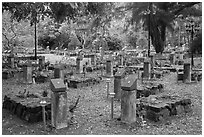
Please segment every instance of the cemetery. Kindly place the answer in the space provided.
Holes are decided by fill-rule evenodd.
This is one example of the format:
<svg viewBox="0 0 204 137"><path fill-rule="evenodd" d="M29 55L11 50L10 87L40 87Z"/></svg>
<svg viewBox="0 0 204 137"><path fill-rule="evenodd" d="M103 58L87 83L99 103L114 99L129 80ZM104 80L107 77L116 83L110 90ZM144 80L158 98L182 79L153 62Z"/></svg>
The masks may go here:
<svg viewBox="0 0 204 137"><path fill-rule="evenodd" d="M98 31L94 31L95 27L84 12L79 10L87 8L87 12L94 18L96 13L103 17L99 11L93 12L101 6L109 12L106 8L109 6L116 9L125 3L110 3L106 2L98 3L87 2L87 5L82 2L79 2L85 7L81 8L76 2L56 3L34 3L29 4L37 5L42 8L48 6L53 13L47 20L56 21L56 24L51 24L56 30L46 31L49 35L56 31L60 32L58 37L52 41L53 37L49 36L49 40L45 43L45 28L50 26L43 26L42 30L38 30L38 41L35 40L35 48L30 51L25 47L25 51L19 51L20 45L15 45L2 47L3 52L2 55L2 134L5 135L170 135L198 135L202 134L202 51L201 53L192 47L195 42L198 46L202 46L202 43L197 35L190 42L186 42L190 51L180 49L173 42L167 46L159 45L154 28L136 31L137 34L143 35L140 31L148 32L144 39L147 39L146 43L139 40L135 41L133 45L127 44L129 40L121 38L123 33L113 34L113 37L106 36L104 32L111 34L113 28L116 33L118 29L113 27L107 28L109 32L104 31L99 24ZM67 14L63 17L57 18L58 14L52 18L55 13L52 8L57 10L56 5L65 8L69 5L72 9L77 7L80 12L76 12L77 21ZM140 7L145 6L151 11L143 15L148 17L152 11L151 6L160 6L153 2L139 3L131 3L132 5ZM4 12L16 7L11 4L4 2L2 7ZM200 3L188 3L200 12L202 12ZM189 7L183 3L171 3L179 7ZM173 41L173 36L169 34L167 36L167 42ZM179 42L185 42L186 36L179 36ZM66 27L62 27L64 21L70 26L67 32ZM9 40L6 35L9 31L4 30L5 40ZM38 25L39 28L44 22L39 19ZM199 23L199 19L193 16L195 23ZM3 18L4 23L14 23ZM178 18L177 23L186 19ZM132 36L127 33L125 37L129 38ZM58 40L57 44L49 44ZM23 1L19 6L25 6ZM80 20L83 16L88 18ZM66 32L65 36L60 35ZM196 31L192 33L197 33L201 31ZM119 38L123 39L119 42ZM70 39L69 43L66 39ZM64 38L64 41L59 41Z"/></svg>

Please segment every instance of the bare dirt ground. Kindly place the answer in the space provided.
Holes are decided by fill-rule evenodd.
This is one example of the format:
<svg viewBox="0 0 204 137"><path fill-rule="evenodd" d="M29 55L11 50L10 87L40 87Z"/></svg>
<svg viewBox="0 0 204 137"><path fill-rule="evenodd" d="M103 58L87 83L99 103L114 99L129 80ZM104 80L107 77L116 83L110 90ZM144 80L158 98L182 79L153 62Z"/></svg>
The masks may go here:
<svg viewBox="0 0 204 137"><path fill-rule="evenodd" d="M116 119L120 116L120 102L114 101L114 119L111 120L110 115L110 99L106 99L106 83L105 78L100 84L90 87L86 87L79 89L68 89L68 102L70 103L75 101L79 94L82 95L74 115L73 123L66 128L58 130L48 128L48 131L44 132L43 129L43 122L33 123L35 124L30 124L18 118L17 116L6 110L2 109L2 135L18 135L22 134L31 135L41 135L45 134L58 135L84 135L88 134L101 135L110 135L114 134L127 135L151 135L155 134L162 135L162 134L169 135L202 135L202 79L199 83L185 84L181 82L177 83L176 80L176 73L171 73L159 80L165 85L163 94L177 95L190 98L192 102L192 112L186 113L168 118L166 121L156 123L151 121L147 120L147 125L143 127L140 123L139 118L135 123L128 125L120 122ZM4 95L12 92L15 93L25 88L25 85L21 85L16 82L16 79L10 79L6 80L2 80L2 101L4 96ZM49 82L44 84L30 85L26 87L31 91L35 92L49 88ZM113 78L112 80L110 91L113 92ZM50 124L49 120L46 124Z"/></svg>

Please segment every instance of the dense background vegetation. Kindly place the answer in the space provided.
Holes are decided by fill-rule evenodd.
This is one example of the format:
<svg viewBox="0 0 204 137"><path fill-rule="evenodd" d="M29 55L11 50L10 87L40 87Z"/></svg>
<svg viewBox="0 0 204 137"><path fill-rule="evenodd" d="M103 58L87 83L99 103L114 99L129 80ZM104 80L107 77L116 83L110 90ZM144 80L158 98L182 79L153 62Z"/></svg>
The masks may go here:
<svg viewBox="0 0 204 137"><path fill-rule="evenodd" d="M190 36L186 31L185 25L191 21L201 26L202 10L201 3L193 2L162 2L140 3L134 2L130 3L96 2L73 2L75 3L54 2L34 3L30 2L26 3L3 3L2 8L2 37L3 49L12 49L13 47L20 48L27 48L33 51L35 39L39 48L46 48L48 45L50 49L54 49L57 47L60 49L75 49L76 47L83 48L93 48L92 43L99 32L104 37L107 42L109 50L119 50L126 45L132 48L147 48L148 42L148 33L150 34L151 40L151 44L157 53L164 51L166 45L170 44L174 47L187 43L188 44L192 43ZM191 44L191 47L199 46L199 48L189 48L194 52L201 51L202 45L202 41L199 32L195 32L195 38L194 40L196 44ZM36 22L37 33L37 37L35 37L34 28Z"/></svg>

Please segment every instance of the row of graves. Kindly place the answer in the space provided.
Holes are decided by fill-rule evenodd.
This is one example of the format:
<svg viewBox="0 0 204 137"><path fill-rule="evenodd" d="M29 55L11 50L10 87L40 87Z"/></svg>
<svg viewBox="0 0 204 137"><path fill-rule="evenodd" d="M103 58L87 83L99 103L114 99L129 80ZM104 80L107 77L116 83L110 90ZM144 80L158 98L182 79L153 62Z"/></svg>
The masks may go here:
<svg viewBox="0 0 204 137"><path fill-rule="evenodd" d="M7 95L4 97L3 108L11 111L19 117L29 122L33 122L44 121L44 126L46 129L45 121L46 117L51 120L52 126L58 129L63 128L68 126L68 112L73 113L79 100L80 96L78 98L75 104L68 106L66 88L80 88L82 87L100 83L101 77L107 78L107 97L111 97L111 116L113 119L113 105L114 101L120 101L121 107L121 116L117 119L127 123L133 123L138 118L144 119L145 118L155 121L159 121L166 118L180 113L189 112L191 109L191 99L178 96L172 96L163 94L162 96L158 93L165 92L164 86L159 79L164 76L175 72L170 72L170 70L159 67L159 69L155 63L158 59L154 56L150 58L144 58L132 56L120 55L114 58L110 56L104 62L104 66L102 61L98 63L94 55L86 55L80 54L76 60L76 67L68 67L65 65L58 65L54 67L54 70L47 70L52 73L48 73L48 81L50 84L51 93L45 91L39 94L29 94L25 91L16 95ZM183 63L183 69L177 70L177 79L181 79L180 73L182 73L182 81L185 83L191 83L198 80L198 78L192 79L191 77L192 71L190 63ZM30 83L35 83L32 71L32 65L23 65L23 77L27 84ZM88 77L86 73L90 66L93 74L94 68L98 66L98 65L102 67L98 70L103 70L105 67L105 73L101 76ZM109 92L110 80L114 79L114 92ZM49 68L46 66L44 61L38 64L44 72ZM127 59L131 59L133 63L127 67ZM53 73L53 77L49 75ZM170 58L169 57L171 63L171 56Z"/></svg>
<svg viewBox="0 0 204 137"><path fill-rule="evenodd" d="M118 119L126 123L131 123L136 121L137 117L139 117L142 119L146 118L157 122L163 120L168 117L182 113L186 113L191 111L191 99L178 96L173 96L166 94L159 94L157 93L165 92L164 85L160 83L159 79L167 74L173 73L177 72L177 83L180 79L185 83L196 83L201 80L202 74L196 70L192 70L190 63L186 62L181 65L177 68L174 67L175 63L172 59L172 54L170 54L168 58L168 62L165 62L162 66L162 62L158 63L159 61L163 60L167 61L167 58L161 57L150 56L149 60L144 58L144 62L140 63L139 59L132 57L128 56L128 59L137 61L131 63L135 66L128 66L122 67L118 69L114 76L114 93L110 93L107 90L107 94L109 93L109 96L115 98L121 102L121 117ZM169 66L163 66L168 63L169 63ZM155 63L157 61L158 65Z"/></svg>
<svg viewBox="0 0 204 137"><path fill-rule="evenodd" d="M41 83L49 82L51 91L47 91L32 93L29 92L29 89L25 89L15 94L9 94L5 95L3 103L3 108L11 111L20 118L29 122L36 122L41 121L45 119L51 119L53 127L59 128L64 127L67 123L64 126L64 121L67 121L67 111L72 113L77 104L79 97L74 105L67 106L67 91L66 93L67 88L79 88L96 84L99 84L101 80L101 77L95 75L91 75L85 74L85 66L90 67L94 66L97 68L96 58L94 59L95 56L91 55L81 56L79 55L76 59L76 65L72 65L59 63L54 65L45 62L45 56L39 56L36 62L32 57L25 57L21 58L12 56L12 60L5 62L8 67L4 68L8 70L15 69L19 70L13 74L17 76L18 85L23 84L29 85L27 84L33 84L37 85ZM3 79L8 79L13 78L3 71Z"/></svg>

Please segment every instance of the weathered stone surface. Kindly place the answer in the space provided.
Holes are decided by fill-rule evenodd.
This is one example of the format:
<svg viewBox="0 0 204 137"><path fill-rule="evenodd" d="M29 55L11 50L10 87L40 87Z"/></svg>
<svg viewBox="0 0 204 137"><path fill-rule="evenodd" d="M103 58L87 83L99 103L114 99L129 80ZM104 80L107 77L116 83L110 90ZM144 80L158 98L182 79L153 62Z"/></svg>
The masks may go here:
<svg viewBox="0 0 204 137"><path fill-rule="evenodd" d="M151 65L149 61L145 61L144 63L144 67L143 78L150 78L151 76L150 72L151 74Z"/></svg>
<svg viewBox="0 0 204 137"><path fill-rule="evenodd" d="M106 76L109 77L113 77L113 64L112 59L111 61L110 59L106 61Z"/></svg>
<svg viewBox="0 0 204 137"><path fill-rule="evenodd" d="M134 75L130 75L123 79L121 86L122 89L127 91L131 91L136 89L137 85L136 86L137 82L136 84L137 76L136 74L132 74Z"/></svg>
<svg viewBox="0 0 204 137"><path fill-rule="evenodd" d="M123 90L122 92L121 101L121 118L122 122L128 123L132 123L136 121L136 110L135 97L136 99L135 94L135 90L131 91L127 91Z"/></svg>
<svg viewBox="0 0 204 137"><path fill-rule="evenodd" d="M68 126L68 113L67 109L68 111L67 96L67 92L52 92L51 97L51 114L52 126L56 128L57 129L59 129L64 128Z"/></svg>
<svg viewBox="0 0 204 137"><path fill-rule="evenodd" d="M145 117L156 122L159 121L163 120L168 117L174 115L179 115L183 113L186 113L192 111L191 106L191 100L187 98L181 98L178 96L171 96L165 95L161 96L157 96L153 95L155 96L150 96L145 98L141 98L140 101L135 102L139 105L136 106L143 106L143 109L144 107L146 111L146 115Z"/></svg>
<svg viewBox="0 0 204 137"><path fill-rule="evenodd" d="M68 86L68 87L73 88L78 88L85 87L96 84L100 83L100 78L99 77L95 78L91 77L72 77L72 78L67 81L69 81Z"/></svg>
<svg viewBox="0 0 204 137"><path fill-rule="evenodd" d="M61 79L51 79L50 86L51 90L54 92L62 92L66 91L66 87L63 80Z"/></svg>
<svg viewBox="0 0 204 137"><path fill-rule="evenodd" d="M185 83L189 82L187 83L191 82L191 64L189 63L185 63L184 66L184 71L183 75L184 73L183 78L183 82Z"/></svg>
<svg viewBox="0 0 204 137"><path fill-rule="evenodd" d="M3 109L6 109L10 111L14 114L16 115L23 120L24 120L31 123L36 122L42 121L42 108L40 104L39 105L40 99L36 97L37 98L30 97L23 95L16 96L14 95L6 95L4 98L3 105ZM48 98L46 99L47 103L45 109L46 109L47 119L51 119L51 108L50 99Z"/></svg>

